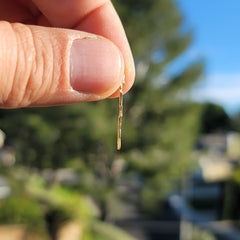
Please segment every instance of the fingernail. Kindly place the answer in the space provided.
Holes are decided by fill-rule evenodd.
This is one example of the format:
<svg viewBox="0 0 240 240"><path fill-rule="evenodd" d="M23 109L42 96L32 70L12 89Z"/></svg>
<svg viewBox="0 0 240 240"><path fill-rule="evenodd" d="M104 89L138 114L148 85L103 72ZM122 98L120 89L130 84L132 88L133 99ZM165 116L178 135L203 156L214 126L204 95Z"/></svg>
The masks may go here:
<svg viewBox="0 0 240 240"><path fill-rule="evenodd" d="M74 41L71 48L70 61L70 67L71 65L70 74L70 82L73 89L79 92L92 94L103 95L111 94L116 90L120 83L123 75L123 66L121 53L115 45L109 41L102 39L91 39L87 38L85 39L79 39Z"/></svg>

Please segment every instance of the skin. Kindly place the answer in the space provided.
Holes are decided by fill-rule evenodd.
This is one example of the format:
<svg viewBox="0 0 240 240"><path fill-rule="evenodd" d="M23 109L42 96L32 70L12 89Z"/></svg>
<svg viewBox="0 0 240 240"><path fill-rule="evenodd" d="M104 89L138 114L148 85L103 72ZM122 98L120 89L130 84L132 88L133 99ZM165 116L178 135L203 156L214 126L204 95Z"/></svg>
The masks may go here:
<svg viewBox="0 0 240 240"><path fill-rule="evenodd" d="M121 22L110 0L7 0L0 0L0 33L2 37L0 41L0 108L10 108L59 105L79 102L100 100L104 98L111 97L110 98L119 96L118 90L125 74L125 83L123 91L125 93L132 87L135 76L134 64L132 54ZM114 80L104 82L104 78L94 86L95 82L92 83L92 89L91 93L75 91L71 88L70 79L70 51L73 41L88 39L97 39L103 42L118 55L121 63L120 72ZM112 59L108 59L109 65ZM101 78L101 71L98 76Z"/></svg>

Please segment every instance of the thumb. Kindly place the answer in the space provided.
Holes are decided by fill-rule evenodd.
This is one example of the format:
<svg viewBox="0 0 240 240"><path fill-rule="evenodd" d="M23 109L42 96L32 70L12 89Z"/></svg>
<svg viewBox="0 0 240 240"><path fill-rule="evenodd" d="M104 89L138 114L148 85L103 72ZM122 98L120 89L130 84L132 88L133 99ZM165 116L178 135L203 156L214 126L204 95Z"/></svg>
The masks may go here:
<svg viewBox="0 0 240 240"><path fill-rule="evenodd" d="M123 58L119 50L112 42L108 40L89 33L72 30L25 25L17 23L12 24L2 21L0 23L0 56L0 107L5 108L12 108L32 106L45 106L65 104L86 101L93 101L105 98L113 94L119 86L124 76L124 67Z"/></svg>

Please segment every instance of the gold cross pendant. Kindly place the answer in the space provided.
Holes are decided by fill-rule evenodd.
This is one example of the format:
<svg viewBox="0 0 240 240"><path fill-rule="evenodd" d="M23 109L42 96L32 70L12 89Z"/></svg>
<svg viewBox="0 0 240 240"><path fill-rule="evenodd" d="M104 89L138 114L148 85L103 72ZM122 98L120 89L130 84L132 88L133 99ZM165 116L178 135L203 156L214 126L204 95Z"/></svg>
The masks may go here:
<svg viewBox="0 0 240 240"><path fill-rule="evenodd" d="M121 136L122 126L123 110L123 87L125 83L125 75L123 79L123 80L119 88L119 105L118 118L118 122L117 139L117 150L120 150L121 148Z"/></svg>

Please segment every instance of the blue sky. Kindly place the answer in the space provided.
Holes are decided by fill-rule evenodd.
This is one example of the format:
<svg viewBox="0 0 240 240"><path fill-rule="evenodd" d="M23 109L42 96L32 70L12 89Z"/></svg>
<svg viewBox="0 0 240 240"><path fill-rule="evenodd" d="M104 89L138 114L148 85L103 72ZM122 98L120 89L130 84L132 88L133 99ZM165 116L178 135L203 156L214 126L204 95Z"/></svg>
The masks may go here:
<svg viewBox="0 0 240 240"><path fill-rule="evenodd" d="M185 18L185 25L188 29L192 29L194 34L194 39L192 44L183 56L177 62L181 61L182 63L191 61L198 58L203 59L206 64L205 73L203 79L193 92L194 99L201 101L211 101L222 105L228 113L233 114L240 111L240 0L176 0Z"/></svg>

